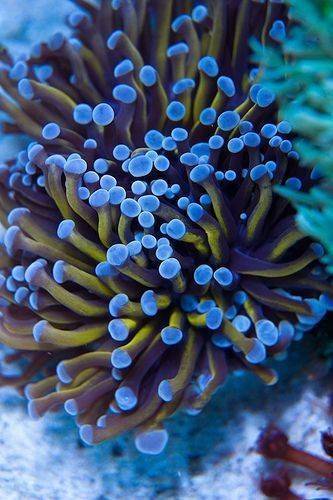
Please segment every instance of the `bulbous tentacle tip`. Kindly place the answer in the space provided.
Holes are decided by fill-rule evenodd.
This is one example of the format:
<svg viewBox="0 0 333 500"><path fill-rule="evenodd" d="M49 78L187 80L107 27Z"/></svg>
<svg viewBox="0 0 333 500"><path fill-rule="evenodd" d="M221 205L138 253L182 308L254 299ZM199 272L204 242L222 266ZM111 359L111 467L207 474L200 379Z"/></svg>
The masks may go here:
<svg viewBox="0 0 333 500"><path fill-rule="evenodd" d="M30 290L26 287L18 287L14 294L14 299L16 303L20 305L23 304L29 295L30 294ZM0 289L1 287L1 281L0 283Z"/></svg>
<svg viewBox="0 0 333 500"><path fill-rule="evenodd" d="M158 307L154 292L151 290L146 290L148 291L144 292L140 300L142 311L143 311L145 315L152 317L156 315L158 311Z"/></svg>
<svg viewBox="0 0 333 500"><path fill-rule="evenodd" d="M44 259L38 259L29 266L28 267L25 272L25 278L26 282L32 285L37 285L38 280L38 276L41 270L42 270L46 267L47 263L48 262Z"/></svg>
<svg viewBox="0 0 333 500"><path fill-rule="evenodd" d="M273 322L268 320L263 319L258 321L255 325L256 333L258 338L264 345L271 346L275 345L278 340L279 336L278 328L274 324Z"/></svg>
<svg viewBox="0 0 333 500"><path fill-rule="evenodd" d="M69 220L65 220L60 223L57 230L57 234L58 238L65 240L66 239L71 235L75 227L75 223L73 220L67 219Z"/></svg>
<svg viewBox="0 0 333 500"><path fill-rule="evenodd" d="M39 412L38 411L36 403L34 400L30 400L28 403L28 413L31 419L32 418L33 420L37 420L41 418L41 416Z"/></svg>
<svg viewBox="0 0 333 500"><path fill-rule="evenodd" d="M169 436L165 429L152 429L138 433L135 439L135 445L138 451L145 454L153 455L157 455L163 452L167 444Z"/></svg>
<svg viewBox="0 0 333 500"><path fill-rule="evenodd" d="M62 47L65 42L65 37L63 33L61 32L56 32L58 33L54 33L49 39L47 44L49 49L54 52L58 50Z"/></svg>
<svg viewBox="0 0 333 500"><path fill-rule="evenodd" d="M101 188L92 193L89 197L89 202L90 206L96 209L100 208L107 205L109 203L110 195L108 190Z"/></svg>
<svg viewBox="0 0 333 500"><path fill-rule="evenodd" d="M66 161L65 157L59 154L53 154L49 156L48 156L45 161L45 165L54 165L62 169L64 168Z"/></svg>
<svg viewBox="0 0 333 500"><path fill-rule="evenodd" d="M113 352L111 356L111 361L112 365L116 368L121 369L129 367L132 363L132 359L130 355L125 351L121 348L116 348Z"/></svg>
<svg viewBox="0 0 333 500"><path fill-rule="evenodd" d="M3 242L4 245L8 254L12 256L15 252L16 248L15 244L21 232L20 228L17 226L10 226L6 231L4 235Z"/></svg>
<svg viewBox="0 0 333 500"><path fill-rule="evenodd" d="M106 423L107 415L101 415L98 419L96 423L97 427L101 428L105 428L106 427Z"/></svg>
<svg viewBox="0 0 333 500"><path fill-rule="evenodd" d="M115 399L121 410L126 411L132 410L132 409L136 407L138 401L137 397L131 388L126 386L121 386L115 393Z"/></svg>
<svg viewBox="0 0 333 500"><path fill-rule="evenodd" d="M223 312L220 308L216 307L212 307L208 312L206 315L206 326L211 330L217 330L221 326L223 319Z"/></svg>
<svg viewBox="0 0 333 500"><path fill-rule="evenodd" d="M93 120L96 125L102 126L104 127L111 124L113 122L115 114L113 108L109 104L105 103L99 103L94 109L92 115Z"/></svg>
<svg viewBox="0 0 333 500"><path fill-rule="evenodd" d="M11 226L17 224L24 215L28 215L31 213L30 210L24 207L20 207L18 208L14 208L9 214L7 218L8 224Z"/></svg>
<svg viewBox="0 0 333 500"><path fill-rule="evenodd" d="M123 31L121 30L117 30L113 32L108 39L107 44L107 45L110 50L114 50L116 47L119 40L123 34Z"/></svg>
<svg viewBox="0 0 333 500"><path fill-rule="evenodd" d="M74 416L78 415L78 406L75 400L76 399L68 399L64 404L64 408L67 413L72 416Z"/></svg>
<svg viewBox="0 0 333 500"><path fill-rule="evenodd" d="M80 125L87 125L92 122L93 116L93 111L92 107L87 104L78 104L74 109L73 114L73 118L76 123Z"/></svg>
<svg viewBox="0 0 333 500"><path fill-rule="evenodd" d="M34 328L33 326L33 331L32 333L34 338L37 343L41 342L44 331L47 325L48 324L46 320L42 320L35 324Z"/></svg>
<svg viewBox="0 0 333 500"><path fill-rule="evenodd" d="M165 327L161 332L161 337L163 341L166 345L175 345L179 343L183 338L183 333L181 329L169 326L170 327Z"/></svg>
<svg viewBox="0 0 333 500"><path fill-rule="evenodd" d="M29 297L29 304L32 310L34 311L38 311L39 309L39 297L37 292L32 292Z"/></svg>
<svg viewBox="0 0 333 500"><path fill-rule="evenodd" d="M58 363L56 370L57 375L60 381L65 384L70 384L73 380L71 376L69 374L67 370L65 362L61 361L62 362Z"/></svg>
<svg viewBox="0 0 333 500"><path fill-rule="evenodd" d="M31 392L31 390L32 384L27 384L24 389L24 394L27 399L28 401L29 399L29 401L33 399Z"/></svg>
<svg viewBox="0 0 333 500"><path fill-rule="evenodd" d="M154 67L149 65L145 65L147 66L143 66L140 70L139 76L141 83L147 87L151 87L156 84L157 80L157 73Z"/></svg>
<svg viewBox="0 0 333 500"><path fill-rule="evenodd" d="M123 266L127 260L129 256L129 251L125 244L116 244L107 250L107 259L108 261L112 266L119 267Z"/></svg>
<svg viewBox="0 0 333 500"><path fill-rule="evenodd" d="M58 261L54 264L53 269L53 277L55 281L59 284L60 284L64 283L65 279L65 277L64 268L66 264L64 261Z"/></svg>
<svg viewBox="0 0 333 500"><path fill-rule="evenodd" d="M169 402L173 400L174 395L173 391L172 386L169 380L164 380L162 381L161 381L158 387L158 394L162 401Z"/></svg>
<svg viewBox="0 0 333 500"><path fill-rule="evenodd" d="M60 136L61 130L58 124L54 123L49 123L43 127L42 134L43 138L50 141L55 139Z"/></svg>
<svg viewBox="0 0 333 500"><path fill-rule="evenodd" d="M79 433L80 437L83 442L88 445L92 445L94 443L93 426L88 424L87 424L80 426Z"/></svg>
<svg viewBox="0 0 333 500"><path fill-rule="evenodd" d="M69 174L78 175L78 176L82 175L86 172L88 167L86 162L84 159L80 158L74 158L67 161L64 167L64 171Z"/></svg>
<svg viewBox="0 0 333 500"><path fill-rule="evenodd" d="M19 81L18 85L18 89L19 93L24 99L28 100L32 100L34 97L34 93L33 88L28 78L24 78Z"/></svg>
<svg viewBox="0 0 333 500"><path fill-rule="evenodd" d="M17 81L22 79L26 77L29 69L27 63L24 61L17 61L12 67L9 72L9 77L12 79Z"/></svg>
<svg viewBox="0 0 333 500"><path fill-rule="evenodd" d="M119 319L115 319L111 320L108 326L108 330L112 338L117 341L123 341L127 339L129 335L129 330L123 320Z"/></svg>
<svg viewBox="0 0 333 500"><path fill-rule="evenodd" d="M260 341L256 339L253 339L253 345L250 351L247 353L246 358L250 363L257 364L263 362L266 358L266 350L264 344Z"/></svg>
<svg viewBox="0 0 333 500"><path fill-rule="evenodd" d="M127 305L129 301L128 295L126 294L121 293L112 298L109 304L109 311L111 316L115 318L116 318L121 315L121 311L123 307Z"/></svg>

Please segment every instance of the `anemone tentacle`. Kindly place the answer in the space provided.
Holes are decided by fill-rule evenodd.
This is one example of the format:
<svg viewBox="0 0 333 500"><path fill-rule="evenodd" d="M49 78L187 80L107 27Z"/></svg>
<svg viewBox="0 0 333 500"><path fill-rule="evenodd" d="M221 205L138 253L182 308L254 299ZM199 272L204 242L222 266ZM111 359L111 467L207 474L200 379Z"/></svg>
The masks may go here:
<svg viewBox="0 0 333 500"><path fill-rule="evenodd" d="M18 378L0 380L24 388L33 418L60 407L76 417L83 441L95 444L127 430L136 429L136 446L140 451L153 454L162 451L168 439L162 422L180 408L198 414L233 368L247 368L269 385L278 380L275 371L265 366L265 358L283 355L291 341L299 338L332 309L332 287L320 262L324 249L298 231L292 206L274 191L279 184L307 192L315 182L310 170L300 167L289 122L279 121L275 95L257 81L260 69L250 62L248 41L253 35L266 44L277 43L274 28L287 22L287 8L283 3L272 0L267 3L247 0L194 2L115 0L98 5L82 0L68 19L74 35L67 40L60 32L33 48L27 61L14 62L6 52L1 53L0 83L4 91L0 98L0 107L12 119L3 129L27 134L35 140L13 160L0 167L0 219L6 230L0 250L1 265L0 286L0 341L28 361L28 369Z"/></svg>

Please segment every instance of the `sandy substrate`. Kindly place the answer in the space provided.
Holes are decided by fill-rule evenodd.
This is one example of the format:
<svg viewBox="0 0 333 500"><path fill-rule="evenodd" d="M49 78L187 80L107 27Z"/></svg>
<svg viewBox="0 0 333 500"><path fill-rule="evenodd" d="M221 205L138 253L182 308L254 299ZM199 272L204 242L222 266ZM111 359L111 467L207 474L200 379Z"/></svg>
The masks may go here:
<svg viewBox="0 0 333 500"><path fill-rule="evenodd" d="M50 415L42 421L32 421L27 415L24 401L9 389L0 390L0 484L1 498L13 499L60 500L111 500L131 497L138 498L251 500L263 498L258 491L257 483L261 472L267 465L253 449L260 429L272 419L286 430L296 445L320 454L319 431L327 428L331 424L325 409L327 402L327 390L322 383L308 383L298 377L302 362L297 354L288 359L294 370L282 370L281 382L274 387L264 387L251 376L232 377L205 411L195 418L181 413L168 422L170 441L166 451L158 457L147 457L138 454L129 435L95 447L83 447L77 437L77 431L71 418L64 414ZM313 479L294 468L293 473L295 489L299 492L307 492L307 498L321 498L326 495L304 486L306 482Z"/></svg>

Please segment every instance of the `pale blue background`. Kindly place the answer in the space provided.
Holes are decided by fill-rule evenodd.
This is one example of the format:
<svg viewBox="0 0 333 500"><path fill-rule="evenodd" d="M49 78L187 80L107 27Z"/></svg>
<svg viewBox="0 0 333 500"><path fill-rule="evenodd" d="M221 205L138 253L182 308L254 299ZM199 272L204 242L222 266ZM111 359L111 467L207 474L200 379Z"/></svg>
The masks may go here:
<svg viewBox="0 0 333 500"><path fill-rule="evenodd" d="M2 43L6 42L17 54L24 53L28 46L49 37L58 30L64 26L62 20L73 8L73 3L68 0L1 0L0 5L0 35Z"/></svg>

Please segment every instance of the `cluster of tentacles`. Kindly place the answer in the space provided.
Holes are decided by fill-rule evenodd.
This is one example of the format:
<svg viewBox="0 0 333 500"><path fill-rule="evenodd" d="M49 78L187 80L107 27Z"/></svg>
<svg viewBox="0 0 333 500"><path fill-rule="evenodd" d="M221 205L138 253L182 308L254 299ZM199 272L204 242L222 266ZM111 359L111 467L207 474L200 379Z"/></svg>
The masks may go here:
<svg viewBox="0 0 333 500"><path fill-rule="evenodd" d="M256 82L259 69L250 63L248 41L253 35L264 44L280 43L285 33L286 7L280 2L216 0L205 3L177 0L102 0L99 7L85 0L75 1L85 11L74 11L68 20L74 31L71 39L57 32L48 42L34 46L28 59L14 62L5 50L1 53L0 106L9 118L3 125L5 132L22 132L35 140L12 161L0 167L0 219L6 229L1 248L1 309L0 342L14 349L6 361L20 361L24 366L22 375L10 378L3 373L1 381L25 389L31 415L37 417L62 406L77 419L83 441L94 444L135 427L137 449L147 453L160 453L168 438L162 421L182 407L192 414L199 412L226 378L228 368L247 368L271 385L278 375L264 364L266 357L283 356L290 342L314 326L332 306L332 288L320 264L323 248L302 235L296 227L292 206L274 192L274 185L286 185L295 190L308 190L316 181L317 173L299 166L289 123L278 121L274 94Z"/></svg>

